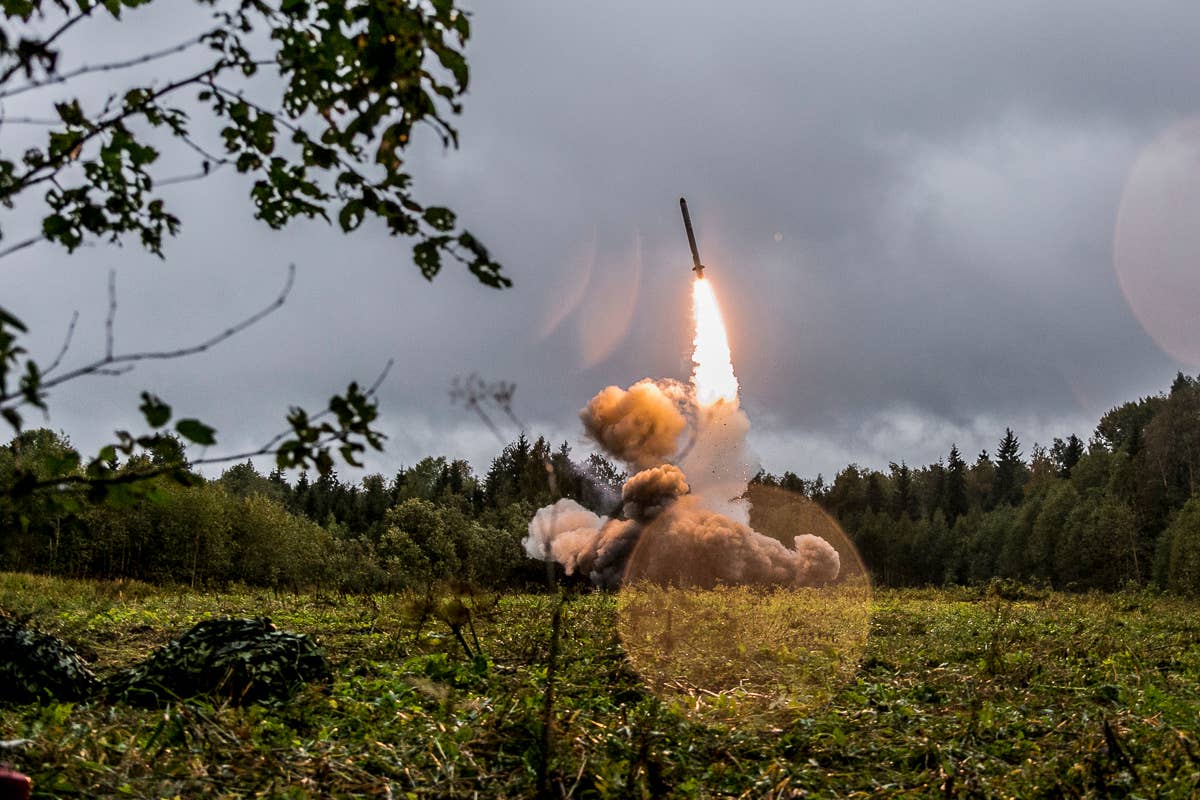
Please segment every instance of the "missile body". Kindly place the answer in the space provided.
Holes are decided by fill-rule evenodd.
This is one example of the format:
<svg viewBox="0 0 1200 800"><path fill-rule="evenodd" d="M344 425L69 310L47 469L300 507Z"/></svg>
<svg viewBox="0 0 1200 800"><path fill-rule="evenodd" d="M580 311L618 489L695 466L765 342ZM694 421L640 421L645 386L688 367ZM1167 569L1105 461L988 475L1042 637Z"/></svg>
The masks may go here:
<svg viewBox="0 0 1200 800"><path fill-rule="evenodd" d="M704 278L704 265L701 263L686 200L681 197L680 202L685 228L689 243L694 265L692 269L696 273L698 278Z"/></svg>

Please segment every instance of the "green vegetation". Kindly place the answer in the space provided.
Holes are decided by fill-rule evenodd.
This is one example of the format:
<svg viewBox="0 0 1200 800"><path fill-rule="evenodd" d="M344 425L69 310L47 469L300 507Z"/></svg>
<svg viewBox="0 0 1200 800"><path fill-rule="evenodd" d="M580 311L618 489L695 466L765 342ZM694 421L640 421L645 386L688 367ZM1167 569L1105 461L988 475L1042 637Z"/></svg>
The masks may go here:
<svg viewBox="0 0 1200 800"><path fill-rule="evenodd" d="M851 464L839 472L830 485L820 476L810 482L786 471L782 476L760 473L754 484L787 489L810 497L839 519L879 585L902 586L985 583L995 577L1033 582L1069 590L1115 590L1128 585L1153 585L1200 596L1200 513L1195 499L1200 491L1200 379L1178 374L1167 392L1120 405L1103 415L1087 445L1075 435L1055 439L1048 448L1034 443L1026 462L1016 433L1007 428L992 458L985 449L969 466L953 445L946 460L919 469L892 462L888 474Z"/></svg>
<svg viewBox="0 0 1200 800"><path fill-rule="evenodd" d="M798 791L820 796L1095 796L1190 797L1200 781L1200 746L1194 728L1200 705L1200 606L1191 600L1142 592L1078 595L1028 592L1008 585L996 592L911 590L877 593L872 606L871 636L858 669L827 703L767 729L753 718L722 726L691 722L651 695L633 673L617 636L617 599L605 594L568 595L563 614L547 775L550 794L557 797L792 797ZM7 757L32 776L45 796L382 796L407 797L531 797L543 751L541 727L554 597L518 594L461 599L471 657L440 615L411 596L360 596L343 600L252 591L211 594L165 590L134 582L85 582L0 574L0 605L73 643L105 675L132 664L195 621L217 613L268 613L282 629L318 636L333 663L333 686L308 690L283 707L181 704L153 711L122 705L27 705L0 709L0 737L28 737L33 743Z"/></svg>
<svg viewBox="0 0 1200 800"><path fill-rule="evenodd" d="M248 463L233 466L214 482L192 473L187 487L167 475L140 481L146 500L118 506L109 496L93 502L84 486L61 492L52 504L42 495L0 501L0 556L11 569L78 577L121 578L204 586L238 583L299 591L305 589L343 593L420 589L449 578L495 588L545 582L545 566L528 560L519 544L536 507L552 497L542 459L553 460L558 489L595 506L618 490L592 475L610 473L609 481L621 476L598 456L583 465L574 463L565 447L553 454L543 439L531 444L523 437L500 454L484 481L475 478L467 462L428 458L388 480L379 475L368 476L359 487L343 484L332 471L310 483L304 473L293 487L277 471L264 478ZM61 437L45 429L23 433L0 452L0 483L21 471L37 472L46 460L57 460L71 446ZM140 456L115 471L142 474L148 466ZM595 473L596 463L608 473Z"/></svg>

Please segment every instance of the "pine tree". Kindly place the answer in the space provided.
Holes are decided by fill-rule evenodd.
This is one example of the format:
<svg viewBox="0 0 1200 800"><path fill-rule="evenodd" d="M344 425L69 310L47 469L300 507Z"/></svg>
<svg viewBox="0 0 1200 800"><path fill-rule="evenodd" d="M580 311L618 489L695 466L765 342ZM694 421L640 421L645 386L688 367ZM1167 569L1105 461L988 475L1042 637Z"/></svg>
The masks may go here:
<svg viewBox="0 0 1200 800"><path fill-rule="evenodd" d="M290 495L287 505L288 510L295 514L304 514L307 505L309 501L307 496L310 494L311 488L306 471L301 471L300 475L294 488Z"/></svg>
<svg viewBox="0 0 1200 800"><path fill-rule="evenodd" d="M945 473L943 509L948 522L952 527L959 517L966 513L968 509L968 504L966 482L966 465L954 443L949 454Z"/></svg>
<svg viewBox="0 0 1200 800"><path fill-rule="evenodd" d="M942 510L945 487L946 469L940 458L936 463L929 465L923 472L922 479L922 496L927 513L931 516L936 512ZM943 511L943 523L945 515Z"/></svg>
<svg viewBox="0 0 1200 800"><path fill-rule="evenodd" d="M1049 454L1057 467L1057 473L1060 478L1066 479L1070 478L1071 472L1084 453L1084 444L1076 435L1072 434L1065 440L1055 437ZM1131 454L1136 454L1136 451L1131 451Z"/></svg>
<svg viewBox="0 0 1200 800"><path fill-rule="evenodd" d="M912 470L903 461L898 465L893 461L889 466L892 478L893 493L891 510L893 519L906 518L916 520L919 516L919 509L917 499L913 490Z"/></svg>
<svg viewBox="0 0 1200 800"><path fill-rule="evenodd" d="M993 507L993 498L995 478L995 465L986 449L979 453L975 462L968 470L967 481L968 507L989 510Z"/></svg>
<svg viewBox="0 0 1200 800"><path fill-rule="evenodd" d="M875 471L871 471L868 476L866 486L866 501L868 509L873 513L879 513L883 511L885 506L885 495L883 485L883 479L881 474Z"/></svg>
<svg viewBox="0 0 1200 800"><path fill-rule="evenodd" d="M993 490L994 505L1019 505L1021 501L1026 469L1021 457L1018 439L1011 428L1006 428L1005 435L999 445L997 452L995 480Z"/></svg>
<svg viewBox="0 0 1200 800"><path fill-rule="evenodd" d="M752 485L774 487L778 486L779 482L778 477L762 468L761 467L749 483Z"/></svg>

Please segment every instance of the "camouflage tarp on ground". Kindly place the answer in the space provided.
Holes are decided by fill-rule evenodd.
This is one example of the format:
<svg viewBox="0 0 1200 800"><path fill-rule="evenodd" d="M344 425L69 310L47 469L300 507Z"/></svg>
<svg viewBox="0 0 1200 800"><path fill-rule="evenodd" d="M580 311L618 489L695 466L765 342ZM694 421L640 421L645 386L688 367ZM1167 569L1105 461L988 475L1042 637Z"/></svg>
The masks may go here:
<svg viewBox="0 0 1200 800"><path fill-rule="evenodd" d="M180 699L202 696L226 699L238 704L288 699L305 683L329 679L328 665L319 647L306 635L278 631L268 618L237 619L221 617L201 621L181 636L158 649L147 659L136 666L119 673L107 682L106 693L109 697L142 704L156 705Z"/></svg>
<svg viewBox="0 0 1200 800"><path fill-rule="evenodd" d="M0 614L0 701L19 703L47 700L74 701L89 696L97 686L96 677L76 651L59 638L31 629L25 624Z"/></svg>

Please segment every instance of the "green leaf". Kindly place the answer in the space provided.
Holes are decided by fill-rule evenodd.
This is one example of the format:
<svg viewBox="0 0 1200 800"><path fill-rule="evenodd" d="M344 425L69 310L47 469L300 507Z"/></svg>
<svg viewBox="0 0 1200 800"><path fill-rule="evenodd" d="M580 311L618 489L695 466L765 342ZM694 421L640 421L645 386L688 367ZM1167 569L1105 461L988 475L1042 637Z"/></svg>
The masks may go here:
<svg viewBox="0 0 1200 800"><path fill-rule="evenodd" d="M362 221L364 216L364 205L363 200L355 199L346 203L339 214L339 222L344 232L350 232L358 228Z"/></svg>
<svg viewBox="0 0 1200 800"><path fill-rule="evenodd" d="M205 446L215 444L215 429L195 419L189 418L180 420L176 425L176 431L184 438L194 443Z"/></svg>
<svg viewBox="0 0 1200 800"><path fill-rule="evenodd" d="M0 307L0 327L7 325L21 332L26 332L26 327L20 320L13 316L4 309Z"/></svg>
<svg viewBox="0 0 1200 800"><path fill-rule="evenodd" d="M452 229L456 222L456 216L450 209L442 207L428 207L424 213L424 218L426 222L439 231L448 231Z"/></svg>
<svg viewBox="0 0 1200 800"><path fill-rule="evenodd" d="M172 413L171 407L156 396L143 391L142 396L142 403L139 407L149 425L153 428L160 428L169 421Z"/></svg>
<svg viewBox="0 0 1200 800"><path fill-rule="evenodd" d="M446 243L444 237L434 237L418 243L413 248L413 254L414 262L427 280L432 280L441 269L441 249Z"/></svg>

